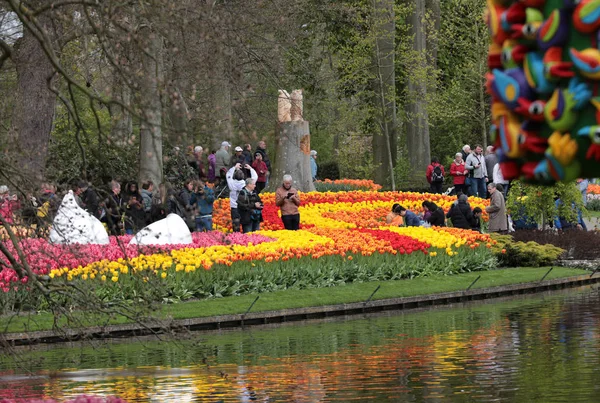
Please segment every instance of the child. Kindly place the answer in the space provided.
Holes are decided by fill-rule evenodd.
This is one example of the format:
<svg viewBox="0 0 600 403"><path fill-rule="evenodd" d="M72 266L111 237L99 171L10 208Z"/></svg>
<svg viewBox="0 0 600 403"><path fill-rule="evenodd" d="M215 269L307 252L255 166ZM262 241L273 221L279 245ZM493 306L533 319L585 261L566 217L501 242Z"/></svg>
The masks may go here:
<svg viewBox="0 0 600 403"><path fill-rule="evenodd" d="M480 218L482 214L482 209L479 207L475 207L473 210L473 217L471 223L471 230L476 231L481 233L481 222Z"/></svg>

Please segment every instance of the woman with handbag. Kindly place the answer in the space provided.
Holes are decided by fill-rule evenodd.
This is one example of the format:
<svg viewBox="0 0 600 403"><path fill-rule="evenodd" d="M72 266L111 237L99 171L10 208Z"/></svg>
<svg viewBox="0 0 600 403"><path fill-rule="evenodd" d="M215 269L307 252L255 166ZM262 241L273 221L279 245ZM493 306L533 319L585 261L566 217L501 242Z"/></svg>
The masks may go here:
<svg viewBox="0 0 600 403"><path fill-rule="evenodd" d="M466 168L465 163L462 157L462 153L458 152L455 156L455 160L451 164L450 169L450 173L453 178L454 190L455 195L461 193L466 194L469 186L465 183L468 178L468 171Z"/></svg>

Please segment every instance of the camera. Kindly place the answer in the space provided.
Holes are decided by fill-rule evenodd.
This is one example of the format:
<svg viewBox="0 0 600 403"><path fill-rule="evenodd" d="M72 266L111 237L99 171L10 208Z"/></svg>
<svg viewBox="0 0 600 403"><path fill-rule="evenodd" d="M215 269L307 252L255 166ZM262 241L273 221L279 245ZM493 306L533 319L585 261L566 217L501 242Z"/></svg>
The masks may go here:
<svg viewBox="0 0 600 403"><path fill-rule="evenodd" d="M286 198L288 198L288 199L292 197L294 194L292 192L288 192Z"/></svg>

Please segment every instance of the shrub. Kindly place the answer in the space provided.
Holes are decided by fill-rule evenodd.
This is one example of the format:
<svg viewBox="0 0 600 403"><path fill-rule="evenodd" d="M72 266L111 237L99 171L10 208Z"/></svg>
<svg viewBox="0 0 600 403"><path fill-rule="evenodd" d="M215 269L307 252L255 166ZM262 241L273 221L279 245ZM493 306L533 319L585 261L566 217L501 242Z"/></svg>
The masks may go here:
<svg viewBox="0 0 600 403"><path fill-rule="evenodd" d="M594 211L600 211L600 199L595 198L593 199L588 199L587 205L586 206L587 210Z"/></svg>
<svg viewBox="0 0 600 403"><path fill-rule="evenodd" d="M532 267L547 266L555 263L565 250L551 244L542 245L532 241L525 242L519 241L515 241L511 235L502 235L492 234L492 238L498 243L491 248L498 259L499 266L512 267L521 267L519 266Z"/></svg>
<svg viewBox="0 0 600 403"><path fill-rule="evenodd" d="M318 163L318 171L317 176L322 179L328 179L335 180L340 179L340 172L339 167L337 162L334 161L330 162Z"/></svg>

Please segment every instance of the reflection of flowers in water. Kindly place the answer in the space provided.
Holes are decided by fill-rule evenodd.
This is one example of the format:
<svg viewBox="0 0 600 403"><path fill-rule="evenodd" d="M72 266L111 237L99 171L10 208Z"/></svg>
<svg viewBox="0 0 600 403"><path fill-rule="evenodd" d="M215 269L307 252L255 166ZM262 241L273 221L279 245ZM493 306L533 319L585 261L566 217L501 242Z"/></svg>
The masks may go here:
<svg viewBox="0 0 600 403"><path fill-rule="evenodd" d="M111 397L93 396L81 395L67 400L63 400L62 403L126 403L126 401L118 397ZM24 403L59 403L58 401L51 399L45 399L39 400L27 400L24 402L21 399L20 402ZM10 400L5 399L0 402L5 403L13 403L16 401Z"/></svg>

